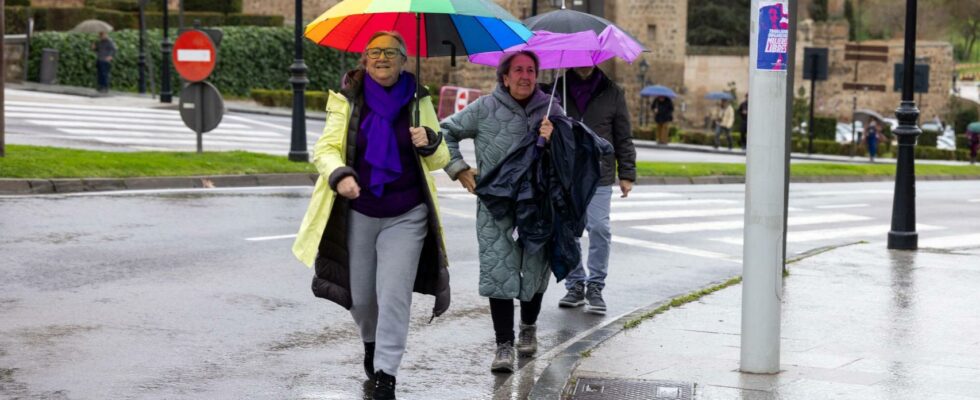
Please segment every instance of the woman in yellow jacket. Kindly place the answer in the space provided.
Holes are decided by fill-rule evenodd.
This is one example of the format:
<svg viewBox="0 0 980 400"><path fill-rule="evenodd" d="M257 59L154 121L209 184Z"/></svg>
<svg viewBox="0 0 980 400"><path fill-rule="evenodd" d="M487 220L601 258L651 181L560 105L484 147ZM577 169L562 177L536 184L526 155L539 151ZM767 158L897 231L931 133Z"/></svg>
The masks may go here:
<svg viewBox="0 0 980 400"><path fill-rule="evenodd" d="M448 150L439 133L437 118L427 92L415 99L416 82L413 75L401 70L407 59L404 40L396 32L378 32L372 37L361 58L361 67L345 75L342 93L329 92L326 126L314 149L314 163L321 174L293 249L294 254L308 266L316 266L312 289L315 295L335 302L350 310L365 346L364 368L368 378L374 380L374 399L393 399L396 375L406 344L413 291L436 296L433 315L438 316L448 308L450 295L448 265L439 217L435 185L430 172L443 168L449 160ZM411 126L416 106L420 113L420 127Z"/></svg>

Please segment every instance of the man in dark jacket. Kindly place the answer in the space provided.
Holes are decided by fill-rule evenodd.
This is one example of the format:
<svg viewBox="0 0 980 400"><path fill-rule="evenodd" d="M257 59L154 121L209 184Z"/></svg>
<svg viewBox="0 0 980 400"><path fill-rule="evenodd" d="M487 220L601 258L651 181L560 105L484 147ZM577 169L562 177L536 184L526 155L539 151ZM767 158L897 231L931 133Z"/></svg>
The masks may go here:
<svg viewBox="0 0 980 400"><path fill-rule="evenodd" d="M672 100L664 96L658 96L654 101L651 106L654 112L654 119L657 125L657 142L661 145L667 145L669 141L669 126L673 119L673 114L674 108Z"/></svg>
<svg viewBox="0 0 980 400"><path fill-rule="evenodd" d="M110 78L111 64L115 55L117 48L113 40L109 38L106 32L103 31L99 33L99 40L92 44L92 49L96 52L97 58L97 84L99 93L108 93L110 85Z"/></svg>
<svg viewBox="0 0 980 400"><path fill-rule="evenodd" d="M613 153L602 158L601 167L602 173L597 190L588 207L586 228L589 234L588 277L582 262L567 275L566 280L567 295L559 301L559 307L577 307L588 303L587 311L599 314L605 314L606 306L601 294L607 273L611 238L610 225L610 213L612 186L618 180L623 198L628 195L636 178L635 161L635 149L633 145L630 118L623 89L610 79L597 67L574 68L573 73L567 74L567 103L563 105L569 117L581 121L613 146ZM563 83L560 79L557 84L560 89Z"/></svg>
<svg viewBox="0 0 980 400"><path fill-rule="evenodd" d="M739 106L738 110L740 117L740 131L741 135L739 140L741 148L746 149L747 141L747 127L748 109L748 105L749 97L747 92L745 95L745 99Z"/></svg>

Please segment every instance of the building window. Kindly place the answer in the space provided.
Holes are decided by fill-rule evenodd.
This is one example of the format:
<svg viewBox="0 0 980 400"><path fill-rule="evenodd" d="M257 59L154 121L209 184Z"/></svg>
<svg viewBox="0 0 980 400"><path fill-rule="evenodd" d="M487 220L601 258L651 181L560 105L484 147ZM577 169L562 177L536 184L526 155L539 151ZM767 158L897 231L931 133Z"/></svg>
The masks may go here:
<svg viewBox="0 0 980 400"><path fill-rule="evenodd" d="M654 24L649 24L647 27L647 42L650 43L655 43L657 40L657 26Z"/></svg>

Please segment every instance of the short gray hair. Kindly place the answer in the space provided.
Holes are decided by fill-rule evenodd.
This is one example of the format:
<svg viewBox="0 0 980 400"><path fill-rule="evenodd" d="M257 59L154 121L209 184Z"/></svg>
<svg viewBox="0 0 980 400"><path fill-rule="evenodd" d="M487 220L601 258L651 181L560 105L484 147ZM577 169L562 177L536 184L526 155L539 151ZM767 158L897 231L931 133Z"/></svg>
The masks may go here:
<svg viewBox="0 0 980 400"><path fill-rule="evenodd" d="M407 47L406 42L402 35L396 31L378 31L373 34L367 42L369 44L379 37L386 36L391 37L396 40L399 44L402 56L407 60ZM366 65L367 56L366 53L367 48L364 49L366 50L362 52L360 57L359 64L362 67Z"/></svg>
<svg viewBox="0 0 980 400"><path fill-rule="evenodd" d="M503 84L503 77L508 74L514 58L518 55L525 55L532 59L535 69L536 74L539 69L539 60L536 54L527 50L523 50L518 52L508 54L504 56L498 66L497 73L498 84Z"/></svg>

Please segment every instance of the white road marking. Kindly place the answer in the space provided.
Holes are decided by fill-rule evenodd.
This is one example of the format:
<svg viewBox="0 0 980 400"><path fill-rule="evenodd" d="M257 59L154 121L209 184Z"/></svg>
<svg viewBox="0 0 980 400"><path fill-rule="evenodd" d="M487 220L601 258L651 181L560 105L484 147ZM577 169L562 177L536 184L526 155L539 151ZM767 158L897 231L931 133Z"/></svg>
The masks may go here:
<svg viewBox="0 0 980 400"><path fill-rule="evenodd" d="M51 138L82 140L89 140L125 146L140 145L159 146L163 145L186 146L189 148L196 148L196 139L192 133L184 139L135 138L129 137L111 137L103 136L83 137L64 135L47 135L44 137ZM212 150L216 147L228 149L255 150L257 151L262 150L279 152L288 151L288 142L283 142L278 144L272 143L247 143L239 141L229 141L209 139L206 134L203 142L206 151Z"/></svg>
<svg viewBox="0 0 980 400"><path fill-rule="evenodd" d="M679 246L636 239L620 236L613 235L612 242L645 248L647 249L675 253L705 258L720 260L734 263L741 264L741 260L730 255L701 250Z"/></svg>
<svg viewBox="0 0 980 400"><path fill-rule="evenodd" d="M973 247L980 246L980 234L966 234L962 235L929 238L919 242L919 247L936 248L941 248L946 249L966 247ZM917 230L921 230L921 225L917 226Z"/></svg>
<svg viewBox="0 0 980 400"><path fill-rule="evenodd" d="M862 204L847 204L829 205L817 206L814 208L821 209L836 209L855 208L859 208L868 207L868 204L860 203Z"/></svg>
<svg viewBox="0 0 980 400"><path fill-rule="evenodd" d="M787 236L787 242L794 243L800 243L834 239L877 236L886 235L890 229L890 225L872 225L847 228L839 228L805 231L790 231ZM738 245L743 244L743 236L711 239L715 241ZM921 224L917 226L917 231L924 231L945 229L946 228Z"/></svg>
<svg viewBox="0 0 980 400"><path fill-rule="evenodd" d="M33 118L43 118L50 119L54 118L65 119L70 119L82 116L107 117L128 118L147 120L155 120L180 121L180 116L178 112L174 111L165 114L161 113L144 113L137 109L130 112L116 111L75 110L44 110L36 108L14 106L5 108L9 115L22 114L29 114Z"/></svg>
<svg viewBox="0 0 980 400"><path fill-rule="evenodd" d="M677 233L741 229L744 225L744 220L732 220L728 221L715 221L690 223L635 226L631 228L661 233ZM845 214L827 214L825 215L795 216L788 217L787 225L794 226L811 225L829 223L863 221L870 220L870 217Z"/></svg>
<svg viewBox="0 0 980 400"><path fill-rule="evenodd" d="M891 190L877 190L870 189L866 190L860 190L838 191L825 191L803 192L797 193L802 196L839 196L846 195L869 194L891 194L894 192Z"/></svg>
<svg viewBox="0 0 980 400"><path fill-rule="evenodd" d="M633 212L613 212L610 216L611 221L632 221L654 219L668 219L700 217L708 217L734 215L742 215L744 212L744 208L720 208L718 209L673 210ZM800 211L796 208L789 208L788 211Z"/></svg>
<svg viewBox="0 0 980 400"><path fill-rule="evenodd" d="M738 201L718 199L690 199L686 200L666 200L644 201L628 201L612 202L611 206L614 208L640 208L647 207L652 208L674 206L691 206L700 205L723 204L727 205L740 203Z"/></svg>
<svg viewBox="0 0 980 400"><path fill-rule="evenodd" d="M40 103L34 102L12 101L7 100L4 105L12 105L51 109L70 110L95 110L112 111L137 112L155 114L166 114L171 115L177 112L175 110L171 110L150 108L128 107L101 106L81 105L70 105L55 103Z"/></svg>
<svg viewBox="0 0 980 400"><path fill-rule="evenodd" d="M152 132L103 130L87 129L60 129L64 133L86 137L122 137L170 139L181 138L196 138L195 133L191 131L183 132ZM216 130L204 133L205 140L209 139L224 139L234 141L268 143L289 143L290 139L284 136L266 132L252 132L230 131Z"/></svg>
<svg viewBox="0 0 980 400"><path fill-rule="evenodd" d="M975 203L980 203L980 199L972 199L968 200L968 202Z"/></svg>
<svg viewBox="0 0 980 400"><path fill-rule="evenodd" d="M67 120L44 120L30 119L25 121L37 125L54 127L59 128L74 128L125 129L145 131L190 131L190 129L182 125L182 120L180 125L169 127L152 125L145 123L136 125L130 124L115 124L108 126L103 122L83 122ZM241 124L223 124L220 129L248 129L248 126Z"/></svg>
<svg viewBox="0 0 980 400"><path fill-rule="evenodd" d="M268 236L260 237L246 238L245 241L264 241L277 240L294 238L298 235L295 234L286 235Z"/></svg>

